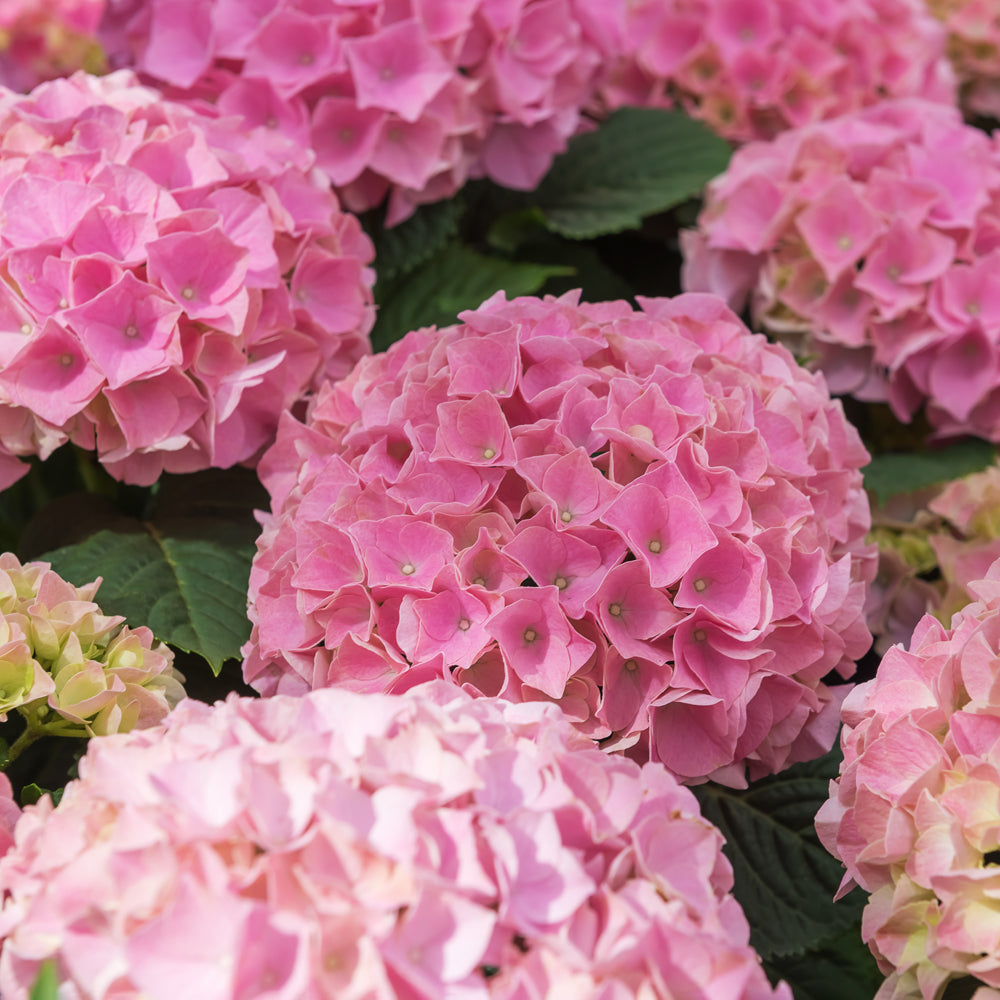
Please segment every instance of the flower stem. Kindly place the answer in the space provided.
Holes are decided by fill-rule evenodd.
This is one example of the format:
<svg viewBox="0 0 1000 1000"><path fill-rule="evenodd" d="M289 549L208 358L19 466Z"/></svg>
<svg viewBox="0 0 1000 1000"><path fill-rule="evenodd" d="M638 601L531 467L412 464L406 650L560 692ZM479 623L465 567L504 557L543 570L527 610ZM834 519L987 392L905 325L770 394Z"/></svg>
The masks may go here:
<svg viewBox="0 0 1000 1000"><path fill-rule="evenodd" d="M44 735L44 730L38 729L28 726L20 735L7 749L4 755L3 766L5 769L10 764L26 749Z"/></svg>

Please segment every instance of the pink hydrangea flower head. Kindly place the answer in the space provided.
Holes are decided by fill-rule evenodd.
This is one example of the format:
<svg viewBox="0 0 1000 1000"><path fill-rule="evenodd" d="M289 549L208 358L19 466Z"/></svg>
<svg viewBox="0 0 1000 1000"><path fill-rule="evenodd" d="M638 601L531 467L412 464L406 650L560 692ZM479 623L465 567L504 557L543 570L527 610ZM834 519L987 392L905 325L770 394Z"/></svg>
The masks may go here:
<svg viewBox="0 0 1000 1000"><path fill-rule="evenodd" d="M10 711L17 710L33 729L59 735L80 736L102 735L155 725L184 697L183 678L173 667L173 652L155 640L148 627L128 628L121 616L105 616L93 599L101 581L75 588L58 575L47 562L21 563L11 552L0 555L0 721L4 721Z"/></svg>
<svg viewBox="0 0 1000 1000"><path fill-rule="evenodd" d="M887 401L900 419L908 422L921 407L938 438L969 434L1000 441L1000 300L996 279L1000 209L1000 158L995 140L963 122L955 107L903 99L784 133L771 142L752 144L737 152L726 172L710 184L697 229L684 233L684 286L690 290L715 291L737 309L749 302L756 324L789 343L824 371L832 391L871 401ZM941 149L954 150L954 157L941 158Z"/></svg>
<svg viewBox="0 0 1000 1000"><path fill-rule="evenodd" d="M0 91L0 311L5 319L0 345L0 445L8 455L46 454L67 439L93 451L114 476L145 485L165 470L180 472L252 461L273 438L279 415L322 379L342 375L369 348L367 333L373 321L371 243L310 166L312 156L274 135L267 142L209 108L197 111L165 101L124 70L101 79L81 75L40 85L27 97Z"/></svg>
<svg viewBox="0 0 1000 1000"><path fill-rule="evenodd" d="M371 0L265 0L250 7L227 0L180 4L172 0L109 0L101 32L113 66L130 66L178 100L213 100L225 111L242 115L255 132L279 131L316 150L318 163L352 211L374 207L389 194L388 221L398 223L422 203L449 197L470 177L486 176L508 187L532 189L573 134L587 125L583 113L621 41L623 10L602 0L517 0L501 4L479 0Z"/></svg>
<svg viewBox="0 0 1000 1000"><path fill-rule="evenodd" d="M331 1000L349 997L554 997L569 986L581 1000L683 995L699 999L792 1000L787 985L771 988L752 949L718 831L701 818L695 798L661 767L604 755L551 705L519 705L470 695L440 681L404 696L321 690L301 698L229 699L214 706L187 700L159 727L93 742L57 808L47 798L23 811L14 846L0 862L0 987L6 1000L26 1000L41 961L55 960L62 986L71 995L234 1000L238 997Z"/></svg>
<svg viewBox="0 0 1000 1000"><path fill-rule="evenodd" d="M735 142L771 138L779 132L836 116L893 97L914 97L954 104L955 78L945 52L946 33L919 0L843 0L803 3L792 0L639 0L627 4L624 54L601 93L605 105L680 105L721 135Z"/></svg>
<svg viewBox="0 0 1000 1000"><path fill-rule="evenodd" d="M97 41L97 30L106 0L0 0L0 85L26 93L45 80L68 75L80 69L93 73L101 72L105 65L103 53Z"/></svg>
<svg viewBox="0 0 1000 1000"><path fill-rule="evenodd" d="M995 929L995 900L1000 842L1000 687L997 682L996 651L1000 630L1000 560L970 589L975 600L954 617L951 629L927 615L915 629L908 653L900 645L887 650L874 680L855 688L843 704L843 766L816 821L823 844L846 865L842 893L856 883L871 895L863 919L863 934L888 979L878 997L929 999L941 995L949 979L970 976L994 990L1000 989L1000 956Z"/></svg>
<svg viewBox="0 0 1000 1000"><path fill-rule="evenodd" d="M622 302L584 304L577 295L507 300L500 292L451 328L415 330L383 355L361 362L345 380L322 387L304 424L287 416L259 471L272 497L251 576L252 637L246 648L245 676L262 694L295 693L339 683L360 690L393 690L435 677L514 701L554 700L595 740L664 762L686 780L742 780L821 753L833 741L840 696L821 681L832 669L847 677L871 641L861 616L875 551L863 541L870 515L859 472L867 453L820 379L797 366L787 351L751 334L716 297L696 295L644 301L638 313Z"/></svg>
<svg viewBox="0 0 1000 1000"><path fill-rule="evenodd" d="M933 614L943 625L950 625L953 615L972 602L969 585L983 578L991 565L1000 557L1000 466L994 465L941 486L931 487L913 493L897 495L873 509L873 528L870 536L879 547L879 569L869 593L865 616L875 639L875 651L881 656L895 643L907 644L918 622L926 614Z"/></svg>
<svg viewBox="0 0 1000 1000"><path fill-rule="evenodd" d="M6 775L0 772L0 858L4 855L14 843L14 830L21 813L20 808L14 799L11 784Z"/></svg>
<svg viewBox="0 0 1000 1000"><path fill-rule="evenodd" d="M927 0L928 9L944 23L948 36L947 50L960 84L960 99L963 107L974 114L996 118L1000 117L1000 14L990 0Z"/></svg>

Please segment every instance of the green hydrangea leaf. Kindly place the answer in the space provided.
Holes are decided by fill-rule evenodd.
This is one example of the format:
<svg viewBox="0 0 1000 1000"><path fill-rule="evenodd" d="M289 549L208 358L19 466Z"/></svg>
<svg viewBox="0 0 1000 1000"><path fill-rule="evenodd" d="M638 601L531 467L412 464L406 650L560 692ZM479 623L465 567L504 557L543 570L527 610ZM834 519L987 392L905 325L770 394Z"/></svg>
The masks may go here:
<svg viewBox="0 0 1000 1000"><path fill-rule="evenodd" d="M147 519L134 522L132 527L109 527L42 555L62 577L79 586L100 576L104 579L95 599L105 614L125 615L130 626L147 625L158 639L186 652L193 652L206 659L217 676L226 660L237 657L250 632L247 608L249 573L259 529L252 515L255 507L267 507L267 495L253 473L243 468L165 477L158 486L152 511Z"/></svg>
<svg viewBox="0 0 1000 1000"><path fill-rule="evenodd" d="M63 795L64 788L52 789L44 788L33 782L23 787L20 794L20 803L22 807L35 804L45 795L49 795L52 799L53 805L58 805Z"/></svg>
<svg viewBox="0 0 1000 1000"><path fill-rule="evenodd" d="M671 208L699 194L709 180L726 169L732 152L728 144L705 126L680 112L646 108L624 108L614 113L594 131L574 137L565 154L557 158L533 198L550 229L573 239L585 239L638 227L644 217Z"/></svg>
<svg viewBox="0 0 1000 1000"><path fill-rule="evenodd" d="M862 941L859 928L853 926L818 947L799 955L778 957L764 965L772 982L783 980L791 986L796 1000L843 1000L848 997L866 998L874 996L884 979L870 951Z"/></svg>
<svg viewBox="0 0 1000 1000"><path fill-rule="evenodd" d="M751 943L766 961L782 956L799 955L822 946L850 928L859 927L864 898L859 892L833 903L844 872L842 865L823 848L814 829L814 816L828 796L829 780L837 776L840 759L839 749L818 760L798 765L740 791L707 783L693 789L701 804L703 815L720 829L726 839L725 853L733 865L736 897L743 907L751 928Z"/></svg>
<svg viewBox="0 0 1000 1000"><path fill-rule="evenodd" d="M376 224L370 226L376 250L375 265L379 281L383 282L412 270L425 262L452 240L458 230L458 226L464 210L462 198L454 198L422 206L411 216L399 225L389 228Z"/></svg>
<svg viewBox="0 0 1000 1000"><path fill-rule="evenodd" d="M78 586L100 576L104 578L96 599L104 613L124 615L131 626L147 625L158 639L180 649L202 655L217 675L226 659L239 656L240 647L249 636L250 626L246 612L248 586L252 549L232 546L211 537L175 537L161 534L150 526L150 531L126 534L102 530L80 543L55 550L42 556L64 577Z"/></svg>
<svg viewBox="0 0 1000 1000"><path fill-rule="evenodd" d="M864 484L877 504L883 504L893 496L912 493L937 484L942 484L985 469L995 462L997 455L996 446L984 440L970 438L941 447L906 453L889 452L878 455L863 469Z"/></svg>
<svg viewBox="0 0 1000 1000"><path fill-rule="evenodd" d="M461 244L451 243L421 267L406 275L402 280L392 283L381 292L378 316L372 339L375 350L382 350L412 330L431 325L443 326L457 323L457 313L478 306L497 291L504 290L508 298L536 293L550 277L571 274L573 269L562 265L514 261L482 254Z"/></svg>
<svg viewBox="0 0 1000 1000"><path fill-rule="evenodd" d="M58 1000L58 990L59 982L55 964L51 961L46 961L42 965L30 993L30 1000Z"/></svg>

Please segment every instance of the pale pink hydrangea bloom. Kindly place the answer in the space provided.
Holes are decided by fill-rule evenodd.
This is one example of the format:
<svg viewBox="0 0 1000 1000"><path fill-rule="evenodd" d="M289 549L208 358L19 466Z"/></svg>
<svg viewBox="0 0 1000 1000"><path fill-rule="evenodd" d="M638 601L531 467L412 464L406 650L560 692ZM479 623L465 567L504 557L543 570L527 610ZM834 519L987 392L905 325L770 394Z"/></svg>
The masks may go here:
<svg viewBox="0 0 1000 1000"><path fill-rule="evenodd" d="M1000 466L996 465L938 487L893 497L885 506L874 508L872 538L879 547L879 568L869 592L865 618L875 638L874 650L881 656L896 643L908 644L912 632L924 614L932 614L947 626L955 613L972 601L967 589L970 583L983 578L991 565L1000 557Z"/></svg>
<svg viewBox="0 0 1000 1000"><path fill-rule="evenodd" d="M738 142L769 138L786 129L833 117L893 97L917 97L954 104L955 78L945 54L945 32L919 0L649 0L633 0L627 4L625 54L601 94L605 104L614 107L625 104L681 106L725 138Z"/></svg>
<svg viewBox="0 0 1000 1000"><path fill-rule="evenodd" d="M871 894L862 923L864 936L888 979L878 998L939 998L948 980L970 975L993 989L1000 988L1000 956L996 904L1000 883L1000 691L996 666L1000 627L1000 560L970 589L976 600L957 615L950 630L928 615L915 630L909 652L894 646L885 655L874 680L855 689L844 702L842 744L845 756L839 780L831 783L831 797L817 815L817 829L825 846L846 864L842 893L857 883Z"/></svg>
<svg viewBox="0 0 1000 1000"><path fill-rule="evenodd" d="M183 678L173 667L173 652L155 639L147 627L128 628L123 617L104 615L93 600L101 580L78 588L65 581L45 562L22 563L11 553L0 554L0 723L14 710L21 712L31 728L58 735L81 736L103 735L156 725L184 697Z"/></svg>
<svg viewBox="0 0 1000 1000"><path fill-rule="evenodd" d="M470 177L484 176L511 188L533 189L572 135L587 125L582 113L621 42L624 8L619 0L364 0L263 0L249 8L240 0L110 0L101 33L113 65L131 66L178 100L212 99L227 113L241 113L257 133L275 129L316 150L318 163L350 209L358 211L378 205L389 193L389 224L405 219L418 204L449 197Z"/></svg>
<svg viewBox="0 0 1000 1000"><path fill-rule="evenodd" d="M914 100L889 102L841 118L784 133L770 143L754 143L736 152L727 171L710 184L697 229L683 234L685 288L721 294L738 310L748 302L757 325L792 344L826 375L832 391L871 401L888 401L898 418L908 422L922 406L938 438L970 433L1000 441L1000 301L995 282L1000 251L1000 150L995 139L963 123L957 109Z"/></svg>
<svg viewBox="0 0 1000 1000"><path fill-rule="evenodd" d="M47 798L24 811L16 830L16 844L0 862L6 897L0 913L0 990L6 1000L25 1000L41 961L55 959L65 1000L176 1000L182 996L205 1000L306 1000L571 997L581 1000L636 1000L677 995L694 1000L792 1000L785 984L772 990L748 941L748 925L735 898L719 832L701 817L694 797L657 764L640 765L601 753L552 706L518 705L468 695L442 682L404 696L324 690L299 698L229 699L212 707L189 699L158 728L93 742L57 808Z"/></svg>
<svg viewBox="0 0 1000 1000"><path fill-rule="evenodd" d="M384 354L361 362L347 379L321 389L305 426L288 416L259 470L272 498L251 576L252 635L244 668L246 679L266 695L341 684L364 691L395 690L438 676L508 700L555 700L593 738L663 762L684 779L740 782L822 753L834 740L842 688L821 683L832 669L847 677L871 641L861 614L875 553L864 541L870 515L859 472L867 453L821 380L797 366L787 351L752 335L715 296L644 300L638 313L623 302L579 304L577 295L507 301L500 292L453 327L413 332Z"/></svg>
<svg viewBox="0 0 1000 1000"><path fill-rule="evenodd" d="M112 474L129 482L151 484L163 470L179 472L251 461L273 438L279 415L319 380L344 374L370 348L366 335L373 321L371 243L353 216L343 213L319 174L310 172L311 155L277 136L250 135L234 120L170 103L123 71L101 79L83 75L42 84L27 97L0 90L0 445L8 457L0 486L18 476L9 455L46 454L67 440L93 451Z"/></svg>
<svg viewBox="0 0 1000 1000"><path fill-rule="evenodd" d="M969 585L985 576L987 570L1000 556L1000 466L994 465L980 472L964 477L949 484L929 503L929 510L945 520L951 532L932 535L930 541L940 566L945 588L936 616L946 625L951 621L951 616L970 602Z"/></svg>
<svg viewBox="0 0 1000 1000"><path fill-rule="evenodd" d="M948 34L947 50L960 84L960 100L963 107L974 114L1000 118L1000 11L992 0L925 0L931 12L943 22Z"/></svg>
<svg viewBox="0 0 1000 1000"><path fill-rule="evenodd" d="M0 0L0 85L26 92L45 80L67 75L81 69L96 73L104 67L103 54L97 40L97 29L106 0Z"/></svg>
<svg viewBox="0 0 1000 1000"><path fill-rule="evenodd" d="M14 799L11 784L6 775L0 772L0 858L14 845L14 830L21 813L20 808Z"/></svg>

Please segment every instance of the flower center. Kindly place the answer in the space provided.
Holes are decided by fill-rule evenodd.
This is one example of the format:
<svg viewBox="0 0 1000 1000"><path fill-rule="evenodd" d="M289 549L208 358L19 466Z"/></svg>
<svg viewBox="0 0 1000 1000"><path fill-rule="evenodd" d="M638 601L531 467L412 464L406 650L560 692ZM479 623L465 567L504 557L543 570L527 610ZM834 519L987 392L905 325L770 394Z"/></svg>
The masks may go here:
<svg viewBox="0 0 1000 1000"><path fill-rule="evenodd" d="M138 330L135 324L129 324L123 332L126 337L131 339L135 338L138 334Z"/></svg>
<svg viewBox="0 0 1000 1000"><path fill-rule="evenodd" d="M192 285L188 284L181 289L181 294L184 299L190 301L195 297L195 291Z"/></svg>
<svg viewBox="0 0 1000 1000"><path fill-rule="evenodd" d="M661 541L657 539L654 539L648 542L648 550L655 555L661 553L663 547Z"/></svg>
<svg viewBox="0 0 1000 1000"><path fill-rule="evenodd" d="M533 643L538 638L538 634L534 628L529 627L524 630L523 637L524 641L528 643Z"/></svg>
<svg viewBox="0 0 1000 1000"><path fill-rule="evenodd" d="M458 621L457 625L458 629L464 632L468 631L471 626L470 620L466 618L463 618Z"/></svg>
<svg viewBox="0 0 1000 1000"><path fill-rule="evenodd" d="M487 447L483 449L482 454L483 459L487 460L491 460L496 454L495 450L491 447Z"/></svg>
<svg viewBox="0 0 1000 1000"><path fill-rule="evenodd" d="M408 562L403 564L400 568L402 573L407 576L412 575L415 571L415 567L412 563Z"/></svg>
<svg viewBox="0 0 1000 1000"><path fill-rule="evenodd" d="M556 587L560 590L564 590L568 586L569 580L564 576L560 575L555 578L553 582Z"/></svg>
<svg viewBox="0 0 1000 1000"><path fill-rule="evenodd" d="M560 518L563 523L569 523L573 518L573 514L568 510L563 510L560 515Z"/></svg>
<svg viewBox="0 0 1000 1000"><path fill-rule="evenodd" d="M702 578L698 578L693 582L693 586L696 592L700 593L704 592L708 585L706 581Z"/></svg>
<svg viewBox="0 0 1000 1000"><path fill-rule="evenodd" d="M617 617L621 617L622 613L622 606L618 603L612 603L609 607L609 612L612 616Z"/></svg>

